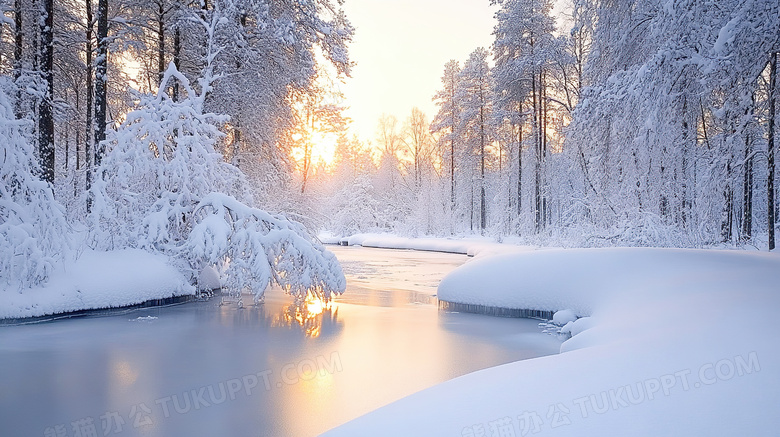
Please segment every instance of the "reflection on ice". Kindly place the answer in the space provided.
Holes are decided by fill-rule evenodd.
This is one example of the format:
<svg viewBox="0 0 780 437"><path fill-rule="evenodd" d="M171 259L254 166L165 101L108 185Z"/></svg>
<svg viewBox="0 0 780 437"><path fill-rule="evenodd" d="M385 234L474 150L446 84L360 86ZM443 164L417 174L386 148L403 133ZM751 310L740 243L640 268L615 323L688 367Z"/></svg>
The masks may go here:
<svg viewBox="0 0 780 437"><path fill-rule="evenodd" d="M304 338L314 338L338 333L343 327L343 322L339 320L338 303L323 300L310 294L304 301L297 302L276 287L266 292L264 303L240 306L236 303L228 304L220 296L218 317L222 326L230 326L239 324L270 329L285 328L294 332L300 332ZM244 297L250 299L251 295Z"/></svg>
<svg viewBox="0 0 780 437"><path fill-rule="evenodd" d="M471 371L503 363L557 352L561 344L553 337L541 333L535 321L439 312L435 300L437 279L464 261L463 256L375 249L335 248L334 252L348 267L348 290L331 303L310 299L297 303L279 288L267 290L264 304L252 305L250 296L245 296L243 309L234 304L220 305L220 293L210 299L167 308L150 308L109 317L93 317L30 325L0 328L0 435L42 435L47 428L63 427L73 435L72 424L91 418L99 436L103 432L102 417L119 416L125 421L121 436L167 436L192 435L313 436L411 393ZM204 396L210 406L194 407L195 399ZM135 427L137 417L140 423L148 418L151 424ZM223 402L220 387L228 394Z"/></svg>
<svg viewBox="0 0 780 437"><path fill-rule="evenodd" d="M320 336L324 329L326 333L339 329L338 312L338 305L332 302L325 302L321 299L310 295L304 302L296 303L292 303L283 307L280 313L273 317L271 324L272 327L281 327L300 328L306 337L316 338Z"/></svg>

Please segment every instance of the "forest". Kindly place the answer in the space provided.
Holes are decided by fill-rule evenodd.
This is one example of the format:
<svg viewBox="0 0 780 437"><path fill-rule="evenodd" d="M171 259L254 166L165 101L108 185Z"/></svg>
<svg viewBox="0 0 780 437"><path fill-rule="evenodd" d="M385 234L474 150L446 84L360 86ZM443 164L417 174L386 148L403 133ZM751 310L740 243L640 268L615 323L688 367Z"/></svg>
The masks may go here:
<svg viewBox="0 0 780 437"><path fill-rule="evenodd" d="M175 254L193 268L239 253L254 254L235 267L264 286L269 274L253 256L262 252L271 260L285 252L269 248L273 239L295 245L307 232L301 225L264 212L280 213L314 232L325 231L342 236L362 232L387 232L411 236L487 236L545 246L583 247L632 246L774 248L777 213L775 170L778 53L780 49L780 5L775 1L574 0L561 16L552 16L552 0L491 0L496 9L493 47L476 48L469 57L444 64L440 90L431 92L439 111L430 118L416 107L402 120L391 114L378 120L375 138L363 139L351 134L338 84L348 79L354 61L348 55L355 31L338 0L4 0L0 42L0 140L4 146L0 179L0 235L3 270L28 285L42 281L62 258L83 249L111 250L129 247ZM316 155L325 135L333 139L335 150L330 161ZM321 289L339 289L339 281L323 271ZM263 228L263 237L239 230ZM267 229L285 229L284 238Z"/></svg>
<svg viewBox="0 0 780 437"><path fill-rule="evenodd" d="M775 180L777 58L780 45L780 7L777 2L625 1L575 1L564 18L552 16L553 2L542 0L498 0L493 47L476 49L466 60L452 60L443 67L441 87L434 97L439 109L427 130L419 128L420 113L413 111L402 127L391 116L380 121L375 142L380 154L377 167L357 167L365 176L345 185L331 218L349 210L332 228L341 234L380 228L414 234L515 236L530 244L568 246L774 247L777 211ZM355 159L346 154L342 162L355 169Z"/></svg>

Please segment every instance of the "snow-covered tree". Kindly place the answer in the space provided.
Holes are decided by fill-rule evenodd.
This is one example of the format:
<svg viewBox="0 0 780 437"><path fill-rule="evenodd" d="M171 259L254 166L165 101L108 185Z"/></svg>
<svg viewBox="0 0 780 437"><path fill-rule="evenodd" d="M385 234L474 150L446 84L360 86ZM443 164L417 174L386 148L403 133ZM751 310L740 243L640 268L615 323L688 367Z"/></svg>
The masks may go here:
<svg viewBox="0 0 780 437"><path fill-rule="evenodd" d="M339 235L349 235L361 232L369 232L387 228L389 224L384 221L376 192L368 175L358 175L352 182L347 184L328 200L331 220L328 225L330 230Z"/></svg>
<svg viewBox="0 0 780 437"><path fill-rule="evenodd" d="M121 127L111 133L105 144L108 151L98 170L98 176L92 190L93 207L89 221L91 225L89 244L102 249L137 247L165 253L180 261L180 267L194 276L206 265L227 265L226 285L238 290L249 289L259 300L269 283L276 283L300 299L311 293L326 299L344 290L344 279L335 257L312 239L301 225L247 206L243 202L251 202L244 175L214 150L223 135L217 127L225 124L226 117L204 112L205 100L215 80L211 62L218 50L210 37L206 53L206 66L197 91L172 63L162 78L157 95L142 95L138 109L130 112ZM218 14L213 14L203 25L209 36L224 22ZM166 92L174 79L181 88L184 97L175 102Z"/></svg>
<svg viewBox="0 0 780 437"><path fill-rule="evenodd" d="M472 223L471 229L483 231L487 228L486 169L487 150L494 137L491 127L492 111L493 102L491 93L493 88L491 72L487 60L489 53L486 49L480 48L471 53L459 75L457 97L460 102L459 130L462 134L462 139L464 146L464 164L468 166L472 181L476 181L478 207L474 208L474 200L471 201L470 213L472 218L477 217L478 223Z"/></svg>
<svg viewBox="0 0 780 437"><path fill-rule="evenodd" d="M766 105L766 95L758 92L770 55L778 46L778 4L770 1L724 3L716 6L706 2L604 2L596 2L591 55L584 69L592 84L585 90L566 139L570 150L577 151L584 181L587 217L603 228L611 228L612 237L644 244L696 245L738 241L751 233L753 209L752 192L760 188L752 179L759 176L752 163L767 131L759 115Z"/></svg>
<svg viewBox="0 0 780 437"><path fill-rule="evenodd" d="M38 163L30 140L32 129L30 120L16 120L12 100L6 95L6 89L14 89L4 80L0 89L0 175L0 291L20 291L45 282L53 271L61 266L62 262L70 256L70 231L65 219L62 207L54 198L51 184L40 179L41 169Z"/></svg>
<svg viewBox="0 0 780 437"><path fill-rule="evenodd" d="M494 32L496 38L493 46L496 65L494 69L496 109L497 122L509 124L509 129L515 131L517 145L513 165L517 187L515 204L519 216L522 209L522 195L523 145L525 140L530 140L534 156L533 222L537 232L544 228L548 220L548 203L549 199L546 160L549 153L550 123L553 118L551 103L557 101L552 85L557 79L565 85L568 67L565 54L565 41L555 37L555 20L551 17L552 2L548 0L498 0L499 10L496 14L497 23ZM526 120L530 121L530 129L523 128ZM562 105L569 111L571 103ZM561 94L568 95L564 85ZM524 129L531 135L523 136Z"/></svg>
<svg viewBox="0 0 780 437"><path fill-rule="evenodd" d="M214 72L223 78L216 84L206 103L206 110L231 116L229 127L233 143L229 152L252 179L266 179L277 174L276 184L283 183L294 167L289 157L293 142L287 140L297 121L293 106L300 96L310 96L317 93L315 80L318 72L318 59L324 59L337 76L349 74L351 66L348 56L347 45L352 37L353 30L339 4L330 0L297 1L239 0L217 0L209 3L209 10L197 12L206 15L218 12L224 20L213 36L221 50L213 59Z"/></svg>
<svg viewBox="0 0 780 437"><path fill-rule="evenodd" d="M433 98L439 109L430 126L431 133L438 134L438 146L444 159L443 163L449 177L450 192L450 217L456 207L456 182L455 178L457 141L459 136L458 129L460 125L459 116L459 104L456 94L458 87L459 74L461 69L458 60L450 60L445 65L442 79L442 89L438 91Z"/></svg>

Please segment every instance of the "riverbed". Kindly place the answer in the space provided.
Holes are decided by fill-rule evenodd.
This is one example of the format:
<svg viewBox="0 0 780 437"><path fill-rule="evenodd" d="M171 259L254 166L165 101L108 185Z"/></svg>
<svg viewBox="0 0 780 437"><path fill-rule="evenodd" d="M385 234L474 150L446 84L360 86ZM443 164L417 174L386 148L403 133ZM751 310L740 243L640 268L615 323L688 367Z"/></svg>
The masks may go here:
<svg viewBox="0 0 780 437"><path fill-rule="evenodd" d="M0 423L2 435L86 435L94 429L96 435L161 436L186 435L283 436L313 436L398 399L441 382L490 366L557 353L561 341L540 331L536 321L442 312L437 309L436 287L443 276L468 260L466 256L441 253L331 246L342 264L348 281L346 293L328 304L313 301L297 306L278 289L268 290L264 304L239 308L234 304L220 305L220 298L170 307L146 309L100 317L87 317L0 328Z"/></svg>

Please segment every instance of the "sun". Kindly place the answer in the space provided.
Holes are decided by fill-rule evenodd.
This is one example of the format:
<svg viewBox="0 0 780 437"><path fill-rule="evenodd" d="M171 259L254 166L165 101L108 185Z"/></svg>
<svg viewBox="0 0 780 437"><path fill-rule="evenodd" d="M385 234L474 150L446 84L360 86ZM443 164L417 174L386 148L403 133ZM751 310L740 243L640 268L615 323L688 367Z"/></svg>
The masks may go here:
<svg viewBox="0 0 780 437"><path fill-rule="evenodd" d="M338 136L332 132L325 133L317 131L311 132L311 140L313 145L312 150L312 160L315 165L320 162L324 163L328 168L334 163L338 140Z"/></svg>
<svg viewBox="0 0 780 437"><path fill-rule="evenodd" d="M337 145L339 140L339 135L332 132L324 132L317 130L312 130L304 133L298 132L294 133L291 137L295 144L292 150L292 158L301 165L304 161L307 148L310 148L311 158L311 166L316 167L321 164L328 168L334 164Z"/></svg>

